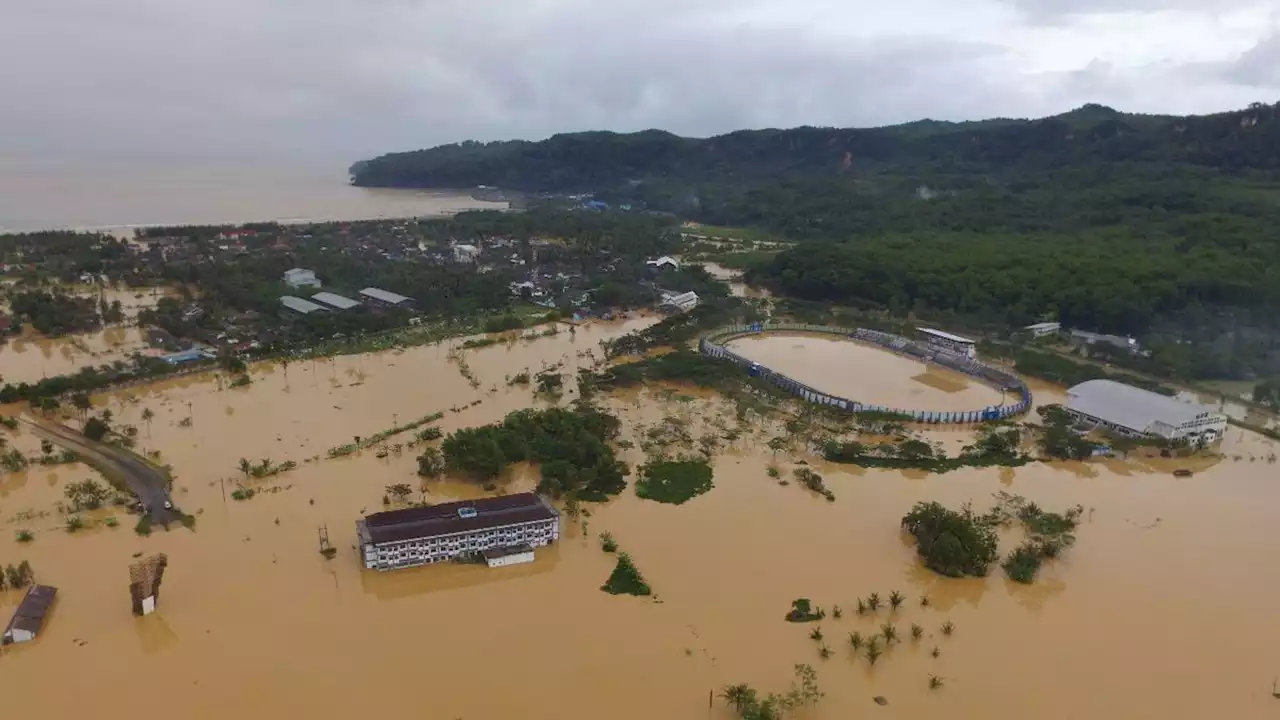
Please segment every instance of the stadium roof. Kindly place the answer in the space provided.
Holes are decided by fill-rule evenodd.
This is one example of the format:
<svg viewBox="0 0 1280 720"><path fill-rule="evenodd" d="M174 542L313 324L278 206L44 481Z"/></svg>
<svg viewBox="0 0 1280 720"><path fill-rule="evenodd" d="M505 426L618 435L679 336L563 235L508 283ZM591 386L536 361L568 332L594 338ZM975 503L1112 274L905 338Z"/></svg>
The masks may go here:
<svg viewBox="0 0 1280 720"><path fill-rule="evenodd" d="M919 327L917 331L936 337L954 342L966 344L975 344L974 340L931 328Z"/></svg>
<svg viewBox="0 0 1280 720"><path fill-rule="evenodd" d="M359 302L331 292L318 292L311 296L312 300L331 306L340 310L350 309L359 306Z"/></svg>
<svg viewBox="0 0 1280 720"><path fill-rule="evenodd" d="M1190 421L1203 414L1219 414L1213 408L1180 400L1114 381L1101 379L1087 381L1069 389L1067 407L1077 412L1137 431L1147 433L1156 422L1174 426Z"/></svg>
<svg viewBox="0 0 1280 720"><path fill-rule="evenodd" d="M317 304L304 299L292 296L281 296L280 303L289 309L302 314L307 314L318 311L323 311L325 308Z"/></svg>
<svg viewBox="0 0 1280 720"><path fill-rule="evenodd" d="M385 303L396 305L409 302L411 298L377 288L369 287L359 291L359 294Z"/></svg>

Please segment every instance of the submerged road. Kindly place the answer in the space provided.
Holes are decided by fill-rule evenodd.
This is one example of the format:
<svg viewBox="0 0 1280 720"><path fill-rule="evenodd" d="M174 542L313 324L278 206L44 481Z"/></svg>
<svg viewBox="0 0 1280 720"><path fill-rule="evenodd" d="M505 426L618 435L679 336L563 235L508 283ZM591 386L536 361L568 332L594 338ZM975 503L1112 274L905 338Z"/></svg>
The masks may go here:
<svg viewBox="0 0 1280 720"><path fill-rule="evenodd" d="M181 520L181 513L176 509L165 509L165 503L170 502L169 477L166 471L125 448L92 440L64 425L43 418L21 418L32 428L36 435L75 453L87 464L93 467L110 479L122 480L145 506L153 523L166 524Z"/></svg>

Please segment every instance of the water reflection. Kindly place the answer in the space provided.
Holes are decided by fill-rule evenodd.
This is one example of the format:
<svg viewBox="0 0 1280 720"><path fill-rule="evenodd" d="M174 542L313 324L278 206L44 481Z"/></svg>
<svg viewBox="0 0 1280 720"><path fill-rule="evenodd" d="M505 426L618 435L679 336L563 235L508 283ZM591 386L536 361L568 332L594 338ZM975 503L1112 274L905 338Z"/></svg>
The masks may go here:
<svg viewBox="0 0 1280 720"><path fill-rule="evenodd" d="M553 571L560 561L560 544L536 549L535 562L498 568L490 568L482 564L460 564L446 563L386 572L359 570L361 591L382 601L395 600L493 584L532 577Z"/></svg>

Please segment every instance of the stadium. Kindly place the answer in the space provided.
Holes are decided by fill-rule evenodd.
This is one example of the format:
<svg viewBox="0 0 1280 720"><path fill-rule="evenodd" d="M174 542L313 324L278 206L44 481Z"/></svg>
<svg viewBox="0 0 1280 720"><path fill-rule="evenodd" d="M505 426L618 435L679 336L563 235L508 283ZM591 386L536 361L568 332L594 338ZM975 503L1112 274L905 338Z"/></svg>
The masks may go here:
<svg viewBox="0 0 1280 720"><path fill-rule="evenodd" d="M905 416L922 423L972 423L1005 419L1025 413L1032 405L1032 395L1024 382L1014 374L978 362L973 351L974 341L923 327L919 341L875 330L798 324L754 324L724 328L704 336L699 343L699 351L707 356L731 361L759 377L810 402L835 407L851 413L882 412ZM999 391L1003 400L977 407L939 409L869 401L864 397L849 397L834 393L830 388L820 389L774 367L752 359L728 344L735 340L761 336L769 333L825 335L844 340L851 340L931 365L940 366L964 375Z"/></svg>

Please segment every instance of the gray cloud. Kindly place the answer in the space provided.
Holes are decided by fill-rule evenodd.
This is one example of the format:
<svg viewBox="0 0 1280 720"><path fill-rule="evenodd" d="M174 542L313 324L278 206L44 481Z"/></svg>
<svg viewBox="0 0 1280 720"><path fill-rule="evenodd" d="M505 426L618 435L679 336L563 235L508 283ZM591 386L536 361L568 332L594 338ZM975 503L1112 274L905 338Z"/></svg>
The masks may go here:
<svg viewBox="0 0 1280 720"><path fill-rule="evenodd" d="M1239 58L1231 72L1190 72L1205 65L1173 58L1138 65L1085 52L1098 25L1074 27L1071 17L1103 8L1102 0L1000 0L902 0L890 6L818 0L621 0L603 3L582 0L192 0L0 0L6 6L0 26L0 67L21 70L0 74L0 154L269 153L346 158L465 139L535 138L566 130L661 128L702 136L744 127L812 125L867 126L930 117L944 119L1041 115L1096 101L1138 111L1209 111L1246 103L1280 85L1274 69L1274 44L1241 54L1224 45L1224 57ZM1025 47L1037 45L1032 17L1053 19L1075 53L1049 72L1028 66ZM1115 0L1134 12L1170 5L1156 0ZM1159 40L1162 26L1152 20L1149 38ZM1227 0L1195 0L1196 5L1229 4Z"/></svg>

